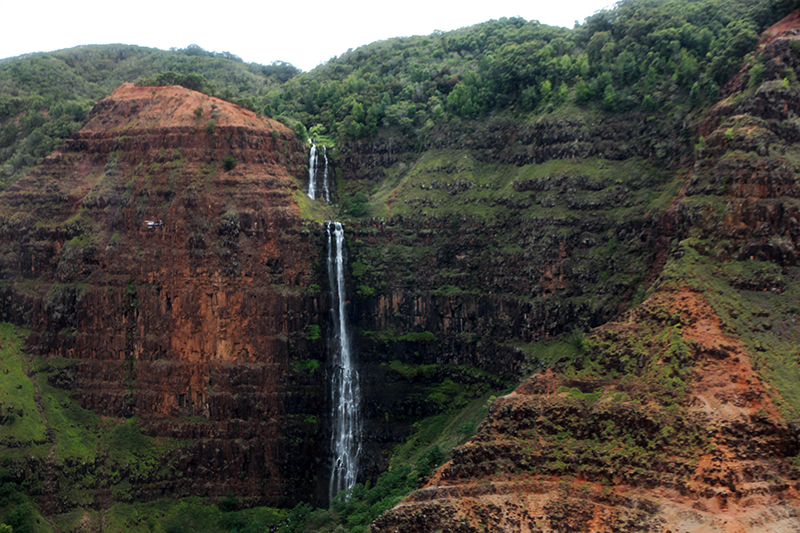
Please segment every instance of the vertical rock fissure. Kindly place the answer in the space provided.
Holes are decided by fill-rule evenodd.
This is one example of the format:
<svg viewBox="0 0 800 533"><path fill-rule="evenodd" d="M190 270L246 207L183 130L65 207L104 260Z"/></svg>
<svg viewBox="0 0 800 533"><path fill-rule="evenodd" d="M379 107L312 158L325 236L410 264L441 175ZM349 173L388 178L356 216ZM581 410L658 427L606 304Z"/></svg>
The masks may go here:
<svg viewBox="0 0 800 533"><path fill-rule="evenodd" d="M343 227L339 222L327 222L328 244L328 272L331 295L331 306L332 332L329 345L331 357L331 390L332 464L329 488L329 496L331 500L342 490L351 489L355 484L358 472L358 463L360 451L361 424L360 417L360 395L357 371L354 366L345 310L346 295L345 290L344 268L346 263L345 241Z"/></svg>

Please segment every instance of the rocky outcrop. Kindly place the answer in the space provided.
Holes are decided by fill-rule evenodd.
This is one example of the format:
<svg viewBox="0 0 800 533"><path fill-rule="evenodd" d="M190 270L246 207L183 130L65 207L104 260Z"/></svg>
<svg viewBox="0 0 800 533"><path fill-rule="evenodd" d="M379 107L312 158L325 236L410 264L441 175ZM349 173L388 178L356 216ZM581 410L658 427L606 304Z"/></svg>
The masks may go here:
<svg viewBox="0 0 800 533"><path fill-rule="evenodd" d="M98 475L101 470L120 469L117 482L131 483L126 497L143 501L168 495L236 495L267 504L288 504L315 492L313 478L320 466L312 458L325 455L322 424L317 418L307 423L308 413L321 413L324 402L324 376L292 366L299 361L325 358L324 341L306 339L306 325L324 323L319 297L308 297L317 249L315 233L304 226L293 196L298 190L294 177L304 174L303 146L285 126L223 101L178 87L137 87L126 84L96 106L83 129L33 171L0 196L2 255L0 266L5 281L2 316L32 328L28 343L31 352L60 362L44 368L53 387L69 390L82 407L114 420L135 417L144 435L188 446L170 446L154 459L160 466L135 475L101 453L88 465L60 464L62 482L91 490L118 489ZM67 487L54 488L59 509L78 503L60 496Z"/></svg>
<svg viewBox="0 0 800 533"><path fill-rule="evenodd" d="M700 294L681 290L659 292L619 321L601 327L588 342L585 356L605 369L591 377L549 372L532 377L513 393L496 401L475 439L454 451L452 460L439 470L430 483L373 523L371 531L474 531L489 530L602 532L609 531L794 531L800 524L797 502L800 477L791 462L798 454L798 427L783 423L741 342L721 332L719 319ZM677 390L663 374L685 375L690 386L684 391ZM681 339L663 336L673 327L663 321L672 311ZM638 356L624 348L646 340L645 351ZM676 342L692 347L676 361Z"/></svg>
<svg viewBox="0 0 800 533"><path fill-rule="evenodd" d="M451 149L468 150L481 162L519 165L539 164L556 159L586 158L597 157L612 160L621 160L637 157L655 157L665 165L674 166L681 160L679 134L684 125L676 122L642 120L640 114L610 116L597 122L588 123L578 120L546 120L528 123L496 119L480 122L450 123L415 143L405 137L383 132L369 142L349 142L344 144L338 166L349 175L370 180L379 180L385 177L385 170L398 163L409 163L420 150L434 150Z"/></svg>

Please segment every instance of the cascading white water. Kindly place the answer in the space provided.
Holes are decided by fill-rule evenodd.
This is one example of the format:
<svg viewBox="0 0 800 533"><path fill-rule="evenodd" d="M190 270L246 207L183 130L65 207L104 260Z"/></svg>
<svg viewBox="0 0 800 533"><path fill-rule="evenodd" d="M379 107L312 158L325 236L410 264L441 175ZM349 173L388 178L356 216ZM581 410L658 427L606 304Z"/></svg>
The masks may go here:
<svg viewBox="0 0 800 533"><path fill-rule="evenodd" d="M312 200L316 198L316 182L317 160L317 150L313 140L308 140L311 142L311 146L309 158L309 176L308 195Z"/></svg>
<svg viewBox="0 0 800 533"><path fill-rule="evenodd" d="M323 146L323 158L324 162L323 179L323 189L326 202L329 204L331 203L330 195L330 191L328 179L328 168L327 151L325 146Z"/></svg>
<svg viewBox="0 0 800 533"><path fill-rule="evenodd" d="M351 489L355 484L358 472L358 463L360 452L361 423L360 416L360 397L358 374L354 367L345 311L345 287L344 270L346 262L344 233L342 225L338 222L329 222L327 226L328 244L328 272L331 291L331 314L333 325L333 333L330 339L330 346L332 365L331 376L332 424L332 466L329 490L329 496L331 500L342 490Z"/></svg>

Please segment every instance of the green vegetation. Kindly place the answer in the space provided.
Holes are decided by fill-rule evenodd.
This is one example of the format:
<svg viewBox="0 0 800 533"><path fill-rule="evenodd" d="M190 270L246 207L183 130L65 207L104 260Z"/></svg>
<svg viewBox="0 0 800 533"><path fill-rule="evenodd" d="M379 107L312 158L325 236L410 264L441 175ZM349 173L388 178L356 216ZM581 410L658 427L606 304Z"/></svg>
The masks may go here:
<svg viewBox="0 0 800 533"><path fill-rule="evenodd" d="M419 141L429 137L437 125L485 117L500 112L516 116L556 114L577 108L612 113L640 110L647 113L657 110L661 116L683 112L715 99L720 89L757 43L759 32L789 12L794 5L788 0L745 1L629 0L591 16L573 30L551 27L517 18L495 20L451 32L385 40L350 51L305 74L283 61L268 65L246 64L230 52L208 52L196 45L167 51L124 45L90 46L0 60L0 173L3 187L15 181L79 127L93 104L125 81L154 85L177 84L215 95L284 121L304 139L308 133L337 141L370 137L385 128ZM346 210L357 218L369 212L357 199Z"/></svg>
<svg viewBox="0 0 800 533"><path fill-rule="evenodd" d="M268 106L279 114L298 118L307 126L325 130L341 140L370 137L383 128L393 128L415 139L427 138L436 124L453 119L469 120L506 110L522 114L556 113L561 108L577 105L612 113L657 107L660 113L670 113L716 99L719 89L740 66L743 58L758 42L758 32L793 9L791 2L779 0L758 2L705 0L700 2L639 0L619 2L614 9L601 11L573 30L551 27L517 18L495 20L451 32L382 41L350 51L305 75L297 77L268 93Z"/></svg>
<svg viewBox="0 0 800 533"><path fill-rule="evenodd" d="M397 338L398 341L419 342L431 342L436 340L436 335L431 332L425 331L421 332L412 332L402 335Z"/></svg>
<svg viewBox="0 0 800 533"><path fill-rule="evenodd" d="M9 448L28 447L35 447L47 442L46 426L36 406L34 385L26 374L29 364L22 355L21 349L23 332L4 322L0 327L0 339L2 343L0 350L0 401L0 438Z"/></svg>
<svg viewBox="0 0 800 533"><path fill-rule="evenodd" d="M287 531L285 523L290 511L264 507L243 510L243 503L234 497L228 496L217 501L201 498L163 499L145 503L115 503L108 510L99 511L82 509L54 516L55 525L62 531L74 530L79 527L99 527L100 523L115 530L133 533L184 533L198 531L210 533L227 533L231 532L252 533L262 533L266 531Z"/></svg>
<svg viewBox="0 0 800 533"><path fill-rule="evenodd" d="M230 155L226 155L225 157L224 155L222 162L223 162L223 166L226 172L232 170L237 164L237 162L234 156Z"/></svg>
<svg viewBox="0 0 800 533"><path fill-rule="evenodd" d="M141 477L159 475L171 468L164 460L180 443L167 439L155 439L142 434L137 419L119 420L108 418L102 421L93 412L83 409L72 399L67 385L76 376L78 361L70 359L29 357L21 351L22 337L28 333L4 322L0 327L0 439L4 444L0 451L0 522L10 524L15 531L50 532L50 526L40 516L36 506L46 474L37 469L27 468L28 461L52 460L59 477L47 480L53 488L80 505L90 505L96 491L99 476L106 480L116 500L132 500L130 476Z"/></svg>
<svg viewBox="0 0 800 533"><path fill-rule="evenodd" d="M180 74L171 71L160 73L152 78L143 78L137 81L137 84L143 86L167 86L178 85L195 91L208 93L211 89L208 81L202 75L192 72L193 73ZM195 116L202 116L202 107L195 109Z"/></svg>
<svg viewBox="0 0 800 533"><path fill-rule="evenodd" d="M533 343L526 343L517 341L509 343L509 345L524 352L526 357L526 362L530 373L546 368L554 366L558 361L563 360L573 359L582 353L576 349L576 343L572 342L567 336L563 336L561 339L549 341L541 341Z"/></svg>
<svg viewBox="0 0 800 533"><path fill-rule="evenodd" d="M669 261L662 272L663 283L680 286L684 284L702 293L720 317L726 329L744 341L754 369L769 379L779 394L772 396L787 418L794 420L800 419L800 394L796 385L800 379L800 370L793 355L800 349L800 333L796 324L800 311L796 303L800 300L800 285L795 281L800 273L796 267L782 267L774 263L749 259L737 260L727 257L724 242L694 238L689 238L681 242L682 256ZM720 261L719 253L726 259Z"/></svg>
<svg viewBox="0 0 800 533"><path fill-rule="evenodd" d="M195 45L182 49L167 51L128 45L104 45L100 46L86 46L46 53L38 53L0 61L0 190L17 180L81 126L92 106L125 82L158 85L176 84L217 96L255 110L254 98L269 87L281 85L300 71L283 61L269 65L246 64L233 54L208 52Z"/></svg>
<svg viewBox="0 0 800 533"><path fill-rule="evenodd" d="M477 426L487 413L487 400L494 397L489 392L465 403L461 408L448 407L445 412L422 419L413 426L418 430L407 442L397 447L393 451L388 470L379 476L375 483L358 484L350 491L341 493L331 504L329 509L315 509L307 504L299 504L292 511L285 525L279 531L313 532L342 531L357 533L366 532L371 521L398 503L419 485L420 480L426 478L439 466L451 457L452 448L463 443L474 434ZM410 375L416 375L416 369L393 361L392 368ZM433 364L419 370L431 376Z"/></svg>
<svg viewBox="0 0 800 533"><path fill-rule="evenodd" d="M43 519L28 494L41 492L41 485L32 486L13 474L7 467L7 461L1 461L0 466L0 532L7 533L51 533L52 529Z"/></svg>
<svg viewBox="0 0 800 533"><path fill-rule="evenodd" d="M358 191L353 195L343 194L340 203L340 207L343 213L356 218L365 217L368 213L367 203L369 199L365 193Z"/></svg>
<svg viewBox="0 0 800 533"><path fill-rule="evenodd" d="M317 359L306 359L308 360L296 361L292 362L292 366L298 370L302 370L311 373L317 372L321 365L321 362Z"/></svg>
<svg viewBox="0 0 800 533"><path fill-rule="evenodd" d="M547 307L556 294L560 303L579 310L573 322L560 324L549 334L557 336L576 327L586 330L597 324L589 316L615 316L621 307L644 295L642 284L655 254L648 235L683 183L675 173L637 156L618 161L599 158L572 160L549 160L540 164L518 165L481 161L474 151L449 149L423 151L412 165L395 164L384 180L374 182L370 213L384 218L379 241L370 227L356 232L349 250L359 299L388 295L402 287L409 292L434 294L435 304L460 309L491 291L493 298L502 297L521 310L524 306ZM458 342L504 338L512 344L519 333L498 317L470 316L468 334ZM422 332L403 318L413 311L401 305L398 319L388 321L383 329L362 332L367 339L389 347L404 335ZM453 339L433 330L427 340L446 343ZM424 340L410 335L401 340ZM559 272L547 272L555 263Z"/></svg>
<svg viewBox="0 0 800 533"><path fill-rule="evenodd" d="M314 222L315 228L317 224L322 224L327 221L336 218L333 206L329 205L324 202L320 202L311 200L301 187L292 192L292 197L299 206L301 216L310 222Z"/></svg>
<svg viewBox="0 0 800 533"><path fill-rule="evenodd" d="M305 335L306 339L313 341L321 339L321 327L316 324L311 324L306 326L306 331Z"/></svg>
<svg viewBox="0 0 800 533"><path fill-rule="evenodd" d="M678 182L666 169L652 168L649 161L636 157L620 161L590 158L577 161L551 160L541 164L516 165L479 162L469 150L428 150L411 167L403 171L399 180L380 182L371 199L376 214L381 216L423 214L427 216L472 216L484 219L496 218L511 209L523 216L561 216L594 210L618 220L638 213L662 210L674 194ZM625 188L625 198L612 201L611 197L620 193Z"/></svg>

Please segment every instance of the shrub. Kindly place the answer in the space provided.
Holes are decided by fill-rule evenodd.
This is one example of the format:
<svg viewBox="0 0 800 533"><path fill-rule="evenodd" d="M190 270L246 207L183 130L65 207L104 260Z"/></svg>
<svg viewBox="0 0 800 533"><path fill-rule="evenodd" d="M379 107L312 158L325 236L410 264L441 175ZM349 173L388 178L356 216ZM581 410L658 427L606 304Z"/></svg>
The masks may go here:
<svg viewBox="0 0 800 533"><path fill-rule="evenodd" d="M365 297L369 297L373 296L376 292L377 291L373 288L369 286L362 284L358 286L357 291L357 295Z"/></svg>
<svg viewBox="0 0 800 533"><path fill-rule="evenodd" d="M579 105L583 105L590 101L592 97L592 92L588 84L581 78L579 78L575 86L575 94L574 98L576 103Z"/></svg>
<svg viewBox="0 0 800 533"><path fill-rule="evenodd" d="M435 445L417 464L417 471L421 477L426 477L430 475L436 467L437 467L444 461L444 454L439 446Z"/></svg>
<svg viewBox="0 0 800 533"><path fill-rule="evenodd" d="M612 85L610 84L605 87L603 95L602 105L604 110L611 112L616 111L618 104L619 99L617 93Z"/></svg>
<svg viewBox="0 0 800 533"><path fill-rule="evenodd" d="M205 128L205 132L209 134L213 134L215 130L215 123L214 119L211 119L206 123Z"/></svg>
<svg viewBox="0 0 800 533"><path fill-rule="evenodd" d="M763 82L766 69L765 65L759 61L753 65L750 71L749 82L749 87L751 88L759 86Z"/></svg>
<svg viewBox="0 0 800 533"><path fill-rule="evenodd" d="M427 331L417 333L417 332L408 333L398 337L398 341L417 342L432 342L437 339L435 334L431 332Z"/></svg>
<svg viewBox="0 0 800 533"><path fill-rule="evenodd" d="M234 511L238 508L239 504L238 499L235 494L229 493L225 498L221 499L218 505L219 508L222 512L227 513Z"/></svg>
<svg viewBox="0 0 800 533"><path fill-rule="evenodd" d="M225 171L229 171L233 169L237 164L237 162L235 158L231 155L228 155L223 158L223 164Z"/></svg>
<svg viewBox="0 0 800 533"><path fill-rule="evenodd" d="M344 212L354 217L362 217L366 215L368 210L367 204L369 200L368 196L362 192L358 191L352 196L346 194L342 196L341 206Z"/></svg>
<svg viewBox="0 0 800 533"><path fill-rule="evenodd" d="M368 265L362 262L355 261L350 264L353 277L359 278L365 275L369 269Z"/></svg>
<svg viewBox="0 0 800 533"><path fill-rule="evenodd" d="M321 339L321 329L319 325L315 324L311 324L306 326L305 331L305 335L304 335L307 340L314 341Z"/></svg>

